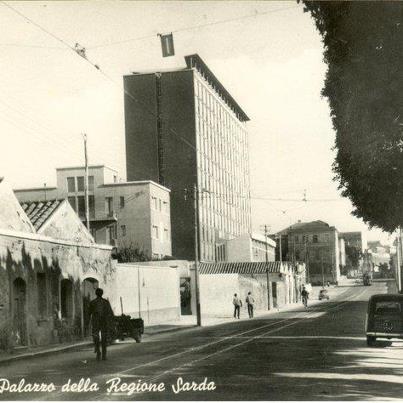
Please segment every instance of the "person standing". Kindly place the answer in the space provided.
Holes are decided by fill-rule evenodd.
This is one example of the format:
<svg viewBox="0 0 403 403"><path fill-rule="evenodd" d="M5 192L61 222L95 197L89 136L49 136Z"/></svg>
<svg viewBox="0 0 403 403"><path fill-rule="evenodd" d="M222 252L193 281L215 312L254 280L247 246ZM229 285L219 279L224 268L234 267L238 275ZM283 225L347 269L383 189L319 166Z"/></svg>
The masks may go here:
<svg viewBox="0 0 403 403"><path fill-rule="evenodd" d="M236 318L240 319L240 309L242 305L242 301L238 297L236 293L235 292L233 300L234 310L234 318Z"/></svg>
<svg viewBox="0 0 403 403"><path fill-rule="evenodd" d="M251 292L249 291L247 296L246 299L247 306L248 310L249 318L253 318L254 314L254 307L255 301L253 297Z"/></svg>
<svg viewBox="0 0 403 403"><path fill-rule="evenodd" d="M97 360L100 360L102 355L102 360L106 360L107 346L108 330L114 318L114 315L109 301L102 297L104 291L100 288L95 289L96 298L91 301L89 305L89 312L91 320L92 328L92 334L94 342L95 347L95 351ZM101 356L100 345L101 344L102 354Z"/></svg>

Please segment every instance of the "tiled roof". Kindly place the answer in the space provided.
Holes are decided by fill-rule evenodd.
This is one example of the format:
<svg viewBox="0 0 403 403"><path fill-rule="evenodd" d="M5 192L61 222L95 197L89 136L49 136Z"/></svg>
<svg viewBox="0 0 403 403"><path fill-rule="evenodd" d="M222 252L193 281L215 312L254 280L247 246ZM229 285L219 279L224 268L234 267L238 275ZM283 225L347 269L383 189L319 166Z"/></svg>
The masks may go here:
<svg viewBox="0 0 403 403"><path fill-rule="evenodd" d="M42 226L60 205L64 200L50 200L46 201L36 201L22 202L21 205L23 209L29 218L32 224L36 230L39 230Z"/></svg>
<svg viewBox="0 0 403 403"><path fill-rule="evenodd" d="M277 261L273 262L231 262L209 263L199 263L199 274L231 274L235 273L240 274L264 274L268 272L271 273L280 273L281 269L281 262ZM283 261L283 265L285 264Z"/></svg>

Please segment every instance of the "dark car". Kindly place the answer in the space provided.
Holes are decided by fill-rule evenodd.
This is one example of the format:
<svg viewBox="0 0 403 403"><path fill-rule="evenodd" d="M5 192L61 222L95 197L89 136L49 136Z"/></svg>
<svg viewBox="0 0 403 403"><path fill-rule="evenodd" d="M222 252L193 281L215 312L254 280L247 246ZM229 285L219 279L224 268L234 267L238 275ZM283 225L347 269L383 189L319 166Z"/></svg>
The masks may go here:
<svg viewBox="0 0 403 403"><path fill-rule="evenodd" d="M319 300L320 300L324 299L329 300L330 298L328 294L328 291L325 289L321 289L319 293Z"/></svg>
<svg viewBox="0 0 403 403"><path fill-rule="evenodd" d="M380 294L374 295L369 299L366 321L366 329L367 343L370 347L374 344L377 338L384 338L388 339L395 338L403 339L403 319L402 315L403 309L403 295L397 294Z"/></svg>

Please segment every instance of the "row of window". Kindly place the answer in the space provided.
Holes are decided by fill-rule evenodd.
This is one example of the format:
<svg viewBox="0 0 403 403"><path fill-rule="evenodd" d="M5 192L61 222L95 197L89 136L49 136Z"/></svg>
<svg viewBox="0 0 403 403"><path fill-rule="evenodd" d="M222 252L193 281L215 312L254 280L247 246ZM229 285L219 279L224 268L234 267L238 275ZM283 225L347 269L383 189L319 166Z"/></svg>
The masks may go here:
<svg viewBox="0 0 403 403"><path fill-rule="evenodd" d="M151 208L157 211L162 211L168 214L169 212L169 203L166 201L161 199L154 196L151 196Z"/></svg>
<svg viewBox="0 0 403 403"><path fill-rule="evenodd" d="M83 196L68 196L68 200L71 206L81 219L85 218L85 197ZM89 216L91 218L95 218L95 202L93 194L88 196Z"/></svg>
<svg viewBox="0 0 403 403"><path fill-rule="evenodd" d="M67 177L67 189L68 193L83 192L84 192L85 186L85 180L84 176L79 176L77 177ZM88 190L93 192L94 188L94 176L88 176Z"/></svg>
<svg viewBox="0 0 403 403"><path fill-rule="evenodd" d="M311 242L313 243L324 242L328 243L330 240L330 235L327 233L319 235L315 234L309 235L311 234L301 235L295 235L294 238L295 243L307 243Z"/></svg>
<svg viewBox="0 0 403 403"><path fill-rule="evenodd" d="M168 241L170 240L168 228L163 228L156 225L152 225L152 238L163 241Z"/></svg>

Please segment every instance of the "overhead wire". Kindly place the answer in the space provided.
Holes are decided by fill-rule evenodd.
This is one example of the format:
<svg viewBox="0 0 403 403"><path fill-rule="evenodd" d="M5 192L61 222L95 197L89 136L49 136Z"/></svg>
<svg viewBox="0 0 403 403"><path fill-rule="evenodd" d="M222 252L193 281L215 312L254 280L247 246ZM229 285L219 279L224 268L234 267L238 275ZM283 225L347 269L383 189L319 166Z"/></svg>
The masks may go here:
<svg viewBox="0 0 403 403"><path fill-rule="evenodd" d="M1 3L51 37L63 44L67 48L71 50L76 54L80 56L88 63L98 70L105 78L122 89L120 85L102 69L96 64L87 58L86 55L80 55L75 48L70 45L64 40L40 25L10 5L6 1L1 0ZM293 6L274 10L270 10L266 12L262 12L251 15L242 16L237 18L224 20L203 24L196 26L192 26L172 31L174 33L196 29L203 27L240 20L246 18L250 18L254 16L268 14L297 7ZM287 202L327 202L340 201L340 199L296 199L274 198L250 196L242 196L232 194L230 198L239 197L248 198L256 200L278 201ZM149 109L147 105L140 101L127 90L128 89L123 88L123 92L131 99L145 108L146 111L156 118L157 115L153 111ZM196 147L173 129L171 127L167 127L167 129L184 143L194 150L197 151ZM128 41L143 39L150 37L151 36L136 38L125 40ZM112 44L122 43L125 41L118 41L120 42L111 43L107 45L100 45L97 47L113 45ZM218 196L228 198L228 195L215 193ZM94 46L86 49L94 49ZM208 193L214 194L212 191Z"/></svg>
<svg viewBox="0 0 403 403"><path fill-rule="evenodd" d="M176 33L189 31L211 26L233 22L251 18L283 11L290 9L294 9L299 6L289 6L272 10L262 11L264 12L255 11L255 13L229 19L221 20L197 25L193 25L186 27L170 31L172 33ZM155 34L151 35L152 34L144 36L134 38L130 38L123 40L101 44L87 47L87 49L95 49L105 47L113 46L136 41L152 38L156 36Z"/></svg>

